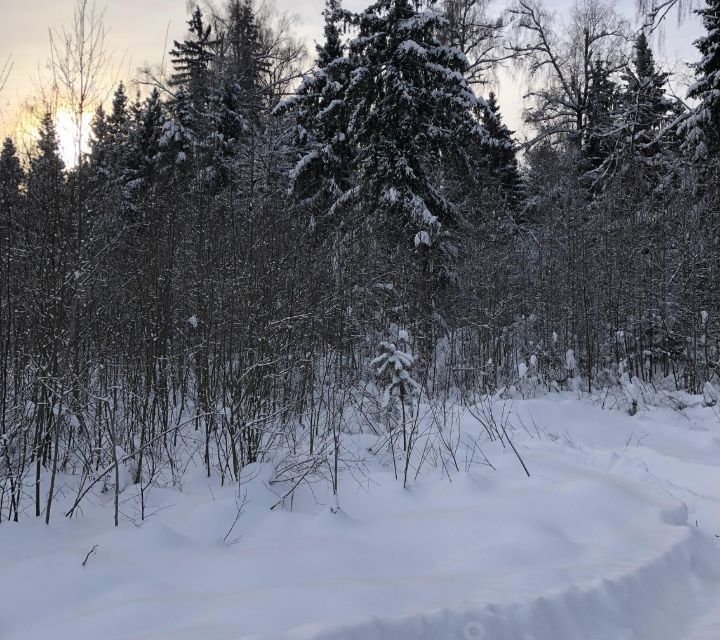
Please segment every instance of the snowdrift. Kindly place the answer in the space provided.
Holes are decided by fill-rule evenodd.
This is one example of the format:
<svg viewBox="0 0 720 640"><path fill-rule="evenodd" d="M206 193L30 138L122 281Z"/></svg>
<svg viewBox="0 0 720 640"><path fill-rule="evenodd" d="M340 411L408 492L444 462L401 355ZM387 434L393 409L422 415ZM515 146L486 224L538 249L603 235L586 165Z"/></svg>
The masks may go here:
<svg viewBox="0 0 720 640"><path fill-rule="evenodd" d="M84 506L82 517L57 521L49 527L34 521L0 524L0 636L6 640L105 638L109 639L358 640L719 640L720 605L720 504L720 426L711 409L695 404L682 411L647 406L634 417L568 395L513 402L514 440L532 474L528 480L511 451L491 442L485 451L495 467L474 465L467 473L438 468L404 490L382 459L367 455L364 475L345 473L340 486L340 513L331 512L332 497L320 486L300 490L290 510L269 509L278 500L270 465L247 467L241 487L222 487L198 473L187 478L182 490L155 488L147 495L149 519L133 522L137 499L132 486L123 491L123 520L119 529L112 526L111 506L101 494ZM346 441L347 450L367 451L367 437L357 434Z"/></svg>

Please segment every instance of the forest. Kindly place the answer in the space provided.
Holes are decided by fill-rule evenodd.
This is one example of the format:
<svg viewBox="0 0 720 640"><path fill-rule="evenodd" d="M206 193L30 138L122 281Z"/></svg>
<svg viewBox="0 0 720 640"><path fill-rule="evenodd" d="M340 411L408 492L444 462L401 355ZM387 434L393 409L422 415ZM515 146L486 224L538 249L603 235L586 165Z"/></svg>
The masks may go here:
<svg viewBox="0 0 720 640"><path fill-rule="evenodd" d="M309 57L290 20L243 0L192 8L185 39L169 45L167 73L146 70L137 86L117 85L107 104L92 104L104 56L102 19L81 0L66 39L52 43L56 101L47 101L34 147L24 150L8 137L0 154L0 519L75 516L86 496L102 487L113 493L116 525L123 484L178 483L190 459L223 483L236 482L247 464L273 461L277 480L290 483L286 499L301 484L326 483L337 493L338 474L348 466L341 438L358 423L382 439L400 482L409 483L431 454L417 450L419 405L431 406L437 418L451 405L471 408L480 396L513 388L525 393L608 389L636 380L655 388L700 393L720 375L720 1L711 0L697 9L705 27L687 96L671 92L672 76L656 62L652 41L671 3L647 6L639 29L606 0L579 0L563 15L554 14L539 0L518 0L505 9L488 0L381 0L356 13L326 0L323 38ZM489 83L501 65L515 65L527 85L522 114L530 135L521 144L506 125ZM59 98L81 115L93 106L89 149L70 167L60 157L53 108ZM75 498L55 514L59 476L75 478ZM432 447L451 452L440 429ZM488 435L511 441L497 426Z"/></svg>
<svg viewBox="0 0 720 640"><path fill-rule="evenodd" d="M718 640L720 616L720 0L639 0L631 7L602 0L381 0L359 8L360 0L323 0L314 51L301 23L267 3L242 0L189 1L181 36L166 38L163 63L144 65L127 78L118 71L106 12L90 0L67 0L68 24L51 24L45 80L26 104L29 135L11 134L0 152L0 638L20 640ZM690 61L669 69L663 58L664 35L674 19L703 28ZM18 4L11 30L30 40L26 8ZM0 93L18 58L0 56ZM144 3L135 28L161 3ZM74 122L69 151L65 120Z"/></svg>

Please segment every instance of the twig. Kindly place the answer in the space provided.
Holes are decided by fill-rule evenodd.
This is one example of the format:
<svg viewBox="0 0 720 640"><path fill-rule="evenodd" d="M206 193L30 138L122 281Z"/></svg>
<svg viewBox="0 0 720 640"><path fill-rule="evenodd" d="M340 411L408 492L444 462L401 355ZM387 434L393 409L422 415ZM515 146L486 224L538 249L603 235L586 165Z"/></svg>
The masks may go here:
<svg viewBox="0 0 720 640"><path fill-rule="evenodd" d="M83 568L87 563L91 555L94 555L99 545L95 544L87 554L82 564Z"/></svg>

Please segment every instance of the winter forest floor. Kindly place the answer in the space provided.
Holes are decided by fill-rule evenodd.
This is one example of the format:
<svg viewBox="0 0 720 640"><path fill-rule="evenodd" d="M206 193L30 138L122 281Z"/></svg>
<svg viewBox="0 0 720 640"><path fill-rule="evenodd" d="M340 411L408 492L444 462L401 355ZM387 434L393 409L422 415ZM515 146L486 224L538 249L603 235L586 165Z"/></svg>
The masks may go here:
<svg viewBox="0 0 720 640"><path fill-rule="evenodd" d="M207 479L201 468L187 471L182 488L153 488L146 497L147 518L139 523L137 489L129 485L121 495L121 526L113 528L112 497L97 493L72 520L58 515L49 526L35 519L0 524L0 639L5 640L163 639L182 640L240 640L282 638L289 640L719 640L720 624L720 418L700 397L676 396L641 405L634 417L607 397L557 394L496 404L496 411L509 412L513 439L532 476L526 477L512 450L495 441L481 443L492 469L470 445L482 428L465 413L456 427L458 471L440 463L403 489L387 459L374 448L377 437L359 433L343 439L344 452L356 461L340 478L340 512L331 512L332 498L322 483L300 489L285 509L271 509L283 490L269 483L273 467L257 464L246 467L240 487L222 487L216 478Z"/></svg>

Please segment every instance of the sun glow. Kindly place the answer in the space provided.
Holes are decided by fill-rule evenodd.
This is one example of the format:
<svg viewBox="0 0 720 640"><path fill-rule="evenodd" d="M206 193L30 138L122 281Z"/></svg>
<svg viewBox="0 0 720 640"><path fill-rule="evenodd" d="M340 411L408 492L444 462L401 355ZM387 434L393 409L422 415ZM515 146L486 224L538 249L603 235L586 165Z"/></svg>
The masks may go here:
<svg viewBox="0 0 720 640"><path fill-rule="evenodd" d="M90 113L83 113L81 125L78 123L77 118L69 109L63 108L59 108L56 117L56 128L58 140L59 152L67 168L75 167L78 162L78 145L80 142L80 150L83 155L89 152L90 126L92 117Z"/></svg>

